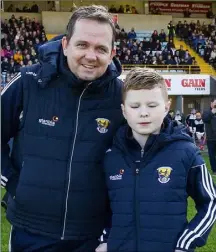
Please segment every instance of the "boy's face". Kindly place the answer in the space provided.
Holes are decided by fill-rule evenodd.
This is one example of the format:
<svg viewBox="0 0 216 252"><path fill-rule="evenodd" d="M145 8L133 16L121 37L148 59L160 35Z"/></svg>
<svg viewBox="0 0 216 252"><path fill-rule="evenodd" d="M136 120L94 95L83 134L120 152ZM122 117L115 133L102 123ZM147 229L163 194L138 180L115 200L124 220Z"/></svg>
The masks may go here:
<svg viewBox="0 0 216 252"><path fill-rule="evenodd" d="M145 89L139 90L129 90L126 95L125 100L123 105L122 103L122 108L123 114L129 125L132 128L133 134L144 135L155 134L159 133L164 118L166 114L169 109L169 102L164 99L161 88L156 87L156 88L149 90Z"/></svg>

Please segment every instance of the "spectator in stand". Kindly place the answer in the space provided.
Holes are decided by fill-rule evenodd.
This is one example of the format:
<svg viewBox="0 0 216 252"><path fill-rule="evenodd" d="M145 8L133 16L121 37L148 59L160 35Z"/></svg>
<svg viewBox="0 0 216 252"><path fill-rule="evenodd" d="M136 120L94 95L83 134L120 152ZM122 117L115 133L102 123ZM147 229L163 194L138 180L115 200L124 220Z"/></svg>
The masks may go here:
<svg viewBox="0 0 216 252"><path fill-rule="evenodd" d="M216 63L216 48L214 48L211 52L209 60L209 63L214 64Z"/></svg>
<svg viewBox="0 0 216 252"><path fill-rule="evenodd" d="M10 63L10 67L8 71L10 74L15 74L19 72L20 71L20 67L19 64L15 63L13 59L11 59Z"/></svg>
<svg viewBox="0 0 216 252"><path fill-rule="evenodd" d="M124 60L122 60L122 64L126 64L125 65L133 63L131 61L131 60L128 55L125 55Z"/></svg>
<svg viewBox="0 0 216 252"><path fill-rule="evenodd" d="M171 20L167 27L168 31L169 40L171 40L172 38L172 41L175 35L175 26L172 22Z"/></svg>
<svg viewBox="0 0 216 252"><path fill-rule="evenodd" d="M17 50L15 54L14 55L14 61L19 64L22 60L23 62L23 56L21 50Z"/></svg>
<svg viewBox="0 0 216 252"><path fill-rule="evenodd" d="M10 64L7 57L4 57L3 61L1 63L1 71L4 72L8 72L10 68Z"/></svg>
<svg viewBox="0 0 216 252"><path fill-rule="evenodd" d="M13 56L13 51L11 49L10 45L7 45L5 49L4 50L4 54L5 56L3 57L10 58Z"/></svg>
<svg viewBox="0 0 216 252"><path fill-rule="evenodd" d="M127 34L124 29L121 29L120 33L119 34L119 39L124 40L125 38L126 40L128 36L127 35Z"/></svg>
<svg viewBox="0 0 216 252"><path fill-rule="evenodd" d="M210 7L207 13L206 12L206 17L210 19L214 17L214 15L211 8Z"/></svg>
<svg viewBox="0 0 216 252"><path fill-rule="evenodd" d="M131 6L127 4L125 7L124 12L125 13L127 14L131 14L132 13Z"/></svg>
<svg viewBox="0 0 216 252"><path fill-rule="evenodd" d="M119 13L124 13L124 9L123 5L120 5L118 12Z"/></svg>
<svg viewBox="0 0 216 252"><path fill-rule="evenodd" d="M161 33L159 34L159 38L160 42L166 42L166 34L164 30L165 29L161 29Z"/></svg>
<svg viewBox="0 0 216 252"><path fill-rule="evenodd" d="M174 43L172 39L170 39L166 46L168 50L176 49L175 48L175 47Z"/></svg>
<svg viewBox="0 0 216 252"><path fill-rule="evenodd" d="M26 4L23 8L23 12L30 12L30 8L28 4Z"/></svg>
<svg viewBox="0 0 216 252"><path fill-rule="evenodd" d="M183 13L184 17L186 18L190 18L191 14L190 10L189 9L188 7Z"/></svg>
<svg viewBox="0 0 216 252"><path fill-rule="evenodd" d="M154 30L153 34L151 36L153 42L155 42L160 39L159 35L157 30Z"/></svg>
<svg viewBox="0 0 216 252"><path fill-rule="evenodd" d="M173 60L171 55L169 54L166 61L165 60L166 65L175 65L175 61Z"/></svg>
<svg viewBox="0 0 216 252"><path fill-rule="evenodd" d="M33 4L31 8L31 12L36 13L40 12L39 11L39 8L37 4L34 2L33 3Z"/></svg>
<svg viewBox="0 0 216 252"><path fill-rule="evenodd" d="M132 6L131 9L132 14L139 14L135 6Z"/></svg>
<svg viewBox="0 0 216 252"><path fill-rule="evenodd" d="M181 30L180 36L181 40L187 41L186 40L188 39L189 33L189 29L187 25L184 25Z"/></svg>
<svg viewBox="0 0 216 252"><path fill-rule="evenodd" d="M109 10L110 13L117 13L117 10L115 6L113 5L112 4Z"/></svg>
<svg viewBox="0 0 216 252"><path fill-rule="evenodd" d="M184 49L183 45L180 45L180 50L179 48L176 52L178 51L179 53L179 57L181 58L185 58L185 55L186 53Z"/></svg>
<svg viewBox="0 0 216 252"><path fill-rule="evenodd" d="M131 28L131 30L128 34L128 39L135 39L137 36L134 28Z"/></svg>
<svg viewBox="0 0 216 252"><path fill-rule="evenodd" d="M142 59L141 61L138 55L136 55L132 62L132 64L141 65L143 63Z"/></svg>
<svg viewBox="0 0 216 252"><path fill-rule="evenodd" d="M7 8L7 12L14 12L14 5L13 4L9 4L11 5Z"/></svg>

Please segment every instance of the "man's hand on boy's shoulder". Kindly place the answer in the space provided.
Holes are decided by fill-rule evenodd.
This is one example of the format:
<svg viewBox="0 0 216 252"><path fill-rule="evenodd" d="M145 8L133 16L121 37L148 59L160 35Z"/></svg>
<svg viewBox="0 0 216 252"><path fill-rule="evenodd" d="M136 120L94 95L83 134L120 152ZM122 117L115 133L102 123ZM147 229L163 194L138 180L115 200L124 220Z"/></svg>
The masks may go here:
<svg viewBox="0 0 216 252"><path fill-rule="evenodd" d="M103 243L101 244L96 248L95 252L107 252L107 243Z"/></svg>

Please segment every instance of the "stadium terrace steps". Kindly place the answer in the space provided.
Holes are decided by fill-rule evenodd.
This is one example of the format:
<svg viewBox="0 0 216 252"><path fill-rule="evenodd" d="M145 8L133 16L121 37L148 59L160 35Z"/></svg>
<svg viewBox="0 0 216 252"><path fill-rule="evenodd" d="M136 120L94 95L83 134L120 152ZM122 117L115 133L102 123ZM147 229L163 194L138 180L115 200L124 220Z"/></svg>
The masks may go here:
<svg viewBox="0 0 216 252"><path fill-rule="evenodd" d="M51 40L53 38L57 36L59 36L59 34L46 34L47 40Z"/></svg>
<svg viewBox="0 0 216 252"><path fill-rule="evenodd" d="M200 67L201 72L199 73L203 74L207 74L211 75L216 76L216 70L212 69L214 68L209 65L209 64L205 62L203 58L199 55L188 45L183 41L181 41L177 38L175 36L174 41L174 43L176 47L176 49L179 49L181 45L182 45L184 49L189 51L190 55L193 57L195 57L197 62Z"/></svg>
<svg viewBox="0 0 216 252"><path fill-rule="evenodd" d="M210 65L205 62L203 58L196 53L192 48L183 41L181 41L177 38L174 38L174 43L176 47L176 49L179 49L182 44L185 50L187 49L192 57L195 57L197 62L200 67L201 71L201 74L207 74L211 75L216 76L216 72ZM138 36L138 39L140 39L144 37L146 38L150 38L151 34L150 32L137 32ZM60 35L58 34L47 34L47 39L50 40L54 37Z"/></svg>

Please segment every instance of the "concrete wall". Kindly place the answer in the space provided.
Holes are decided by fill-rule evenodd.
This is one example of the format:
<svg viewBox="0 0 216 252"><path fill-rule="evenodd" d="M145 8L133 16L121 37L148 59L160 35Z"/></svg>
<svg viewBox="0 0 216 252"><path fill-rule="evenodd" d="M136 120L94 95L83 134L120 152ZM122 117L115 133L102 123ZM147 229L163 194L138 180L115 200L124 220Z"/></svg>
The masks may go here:
<svg viewBox="0 0 216 252"><path fill-rule="evenodd" d="M78 6L82 6L89 5L93 3L98 5L102 5L108 7L106 8L110 8L113 4L117 9L121 6L120 5L126 6L124 5L128 4L131 6L135 6L138 12L142 14L143 12L144 14L144 1L142 0L120 0L116 1L112 0L81 0L83 1L78 0L75 0L71 1L60 1L60 10L63 11L70 11L71 8L73 4L73 2Z"/></svg>
<svg viewBox="0 0 216 252"><path fill-rule="evenodd" d="M158 30L166 28L168 23L172 20L172 16L160 16L158 19L158 16L151 15L147 15L119 14L119 24L120 26L125 28L126 31L129 31L133 26L136 30L140 31L145 30L151 30L158 29ZM47 33L61 33L65 32L66 27L71 14L70 12L42 12L42 16L43 24ZM49 21L52 20L52 22Z"/></svg>

